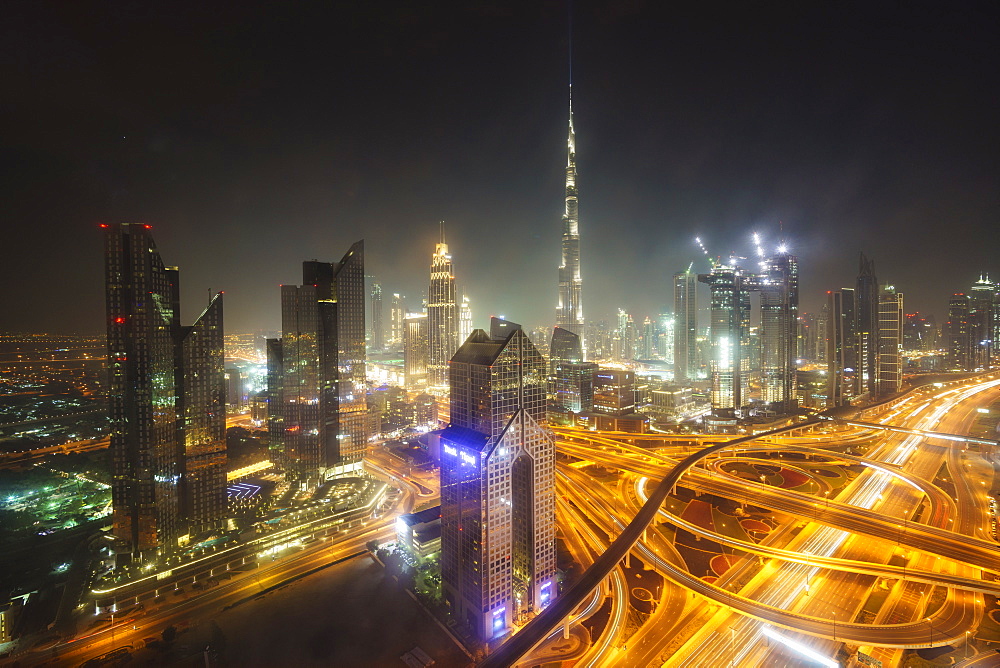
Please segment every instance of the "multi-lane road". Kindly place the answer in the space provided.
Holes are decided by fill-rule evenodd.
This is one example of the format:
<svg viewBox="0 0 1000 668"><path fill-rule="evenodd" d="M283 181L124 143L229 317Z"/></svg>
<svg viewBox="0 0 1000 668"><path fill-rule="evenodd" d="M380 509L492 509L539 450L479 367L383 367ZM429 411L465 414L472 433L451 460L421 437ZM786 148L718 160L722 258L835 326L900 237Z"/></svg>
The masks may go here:
<svg viewBox="0 0 1000 668"><path fill-rule="evenodd" d="M866 412L861 419L904 427L904 432L866 429L863 425L823 424L706 448L704 439L595 433L569 429L557 429L560 454L560 525L583 535L596 557L570 598L599 583L604 594L617 597L607 578L619 572L621 557L631 550L669 578L663 594L676 603L669 616L653 613L634 633L624 634L613 617L587 657L588 665L680 666L781 665L803 661L832 666L838 653L860 650L893 666L905 649L971 641L985 612L983 593L996 594L1000 586L1000 551L995 540L991 496L994 469L989 445L933 437L926 433L967 434L978 411L1000 399L1000 382L991 376L915 391L899 401ZM783 522L760 543L739 541L689 523L644 501L655 493L668 470L678 486L774 510ZM689 572L660 528L661 520L731 550L731 566L714 583ZM835 490L820 477L794 490L736 477L732 462L780 465L808 473L808 462L853 469L850 481ZM484 665L499 665L528 650L536 638L563 623L557 602L520 631ZM617 488L584 472L588 463L623 472ZM666 594L672 589L683 594L675 599ZM613 611L628 604L617 600Z"/></svg>

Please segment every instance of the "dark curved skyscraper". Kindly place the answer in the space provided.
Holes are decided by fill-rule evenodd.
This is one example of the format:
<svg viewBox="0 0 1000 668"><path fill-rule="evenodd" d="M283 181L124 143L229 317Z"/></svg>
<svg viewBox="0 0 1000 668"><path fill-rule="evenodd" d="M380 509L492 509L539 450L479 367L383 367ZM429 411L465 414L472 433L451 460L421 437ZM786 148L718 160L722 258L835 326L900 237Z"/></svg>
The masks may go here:
<svg viewBox="0 0 1000 668"><path fill-rule="evenodd" d="M111 423L112 494L115 549L121 560L143 560L180 547L189 535L214 526L226 516L226 474L224 350L221 293L217 294L192 326L180 327L178 269L165 266L154 243L149 224L105 224L105 249L109 399Z"/></svg>
<svg viewBox="0 0 1000 668"><path fill-rule="evenodd" d="M323 479L360 471L367 439L364 255L363 240L352 245L340 262L331 263L312 260L303 263L303 285L281 285L283 337L280 342L281 390L275 395L281 405L271 418L281 420L281 431L272 431L278 442L271 444L281 452L282 463L294 478L314 483ZM275 343L275 354L268 356L275 360L279 344Z"/></svg>

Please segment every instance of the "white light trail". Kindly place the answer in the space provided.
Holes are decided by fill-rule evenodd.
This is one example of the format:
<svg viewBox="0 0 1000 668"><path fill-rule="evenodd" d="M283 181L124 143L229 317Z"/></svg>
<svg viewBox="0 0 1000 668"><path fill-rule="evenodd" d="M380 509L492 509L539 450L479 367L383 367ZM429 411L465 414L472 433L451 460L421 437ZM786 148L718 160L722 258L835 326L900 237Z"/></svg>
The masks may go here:
<svg viewBox="0 0 1000 668"><path fill-rule="evenodd" d="M807 658L829 668L839 668L839 663L822 655L807 647L776 631L768 625L763 625L762 632L769 637L797 652Z"/></svg>

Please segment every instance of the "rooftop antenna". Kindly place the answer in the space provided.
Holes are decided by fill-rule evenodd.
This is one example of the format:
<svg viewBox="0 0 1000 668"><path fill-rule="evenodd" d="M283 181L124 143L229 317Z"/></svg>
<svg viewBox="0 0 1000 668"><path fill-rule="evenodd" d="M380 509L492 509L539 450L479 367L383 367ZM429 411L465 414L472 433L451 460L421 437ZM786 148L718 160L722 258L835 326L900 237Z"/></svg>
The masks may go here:
<svg viewBox="0 0 1000 668"><path fill-rule="evenodd" d="M445 244L444 220L439 221L439 229L440 243Z"/></svg>
<svg viewBox="0 0 1000 668"><path fill-rule="evenodd" d="M572 0L569 0L567 5L568 15L568 47L569 69L570 102L571 104L572 92L572 64L573 60L572 55L572 39L573 35L572 26Z"/></svg>

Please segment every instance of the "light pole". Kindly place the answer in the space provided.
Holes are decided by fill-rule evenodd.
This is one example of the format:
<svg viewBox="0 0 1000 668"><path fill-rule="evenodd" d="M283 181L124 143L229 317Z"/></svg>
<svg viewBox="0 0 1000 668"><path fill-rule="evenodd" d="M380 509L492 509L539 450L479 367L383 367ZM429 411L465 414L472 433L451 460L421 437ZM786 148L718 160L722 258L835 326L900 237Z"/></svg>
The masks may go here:
<svg viewBox="0 0 1000 668"><path fill-rule="evenodd" d="M931 618L926 616L925 620L928 624L929 628L929 647L933 647L933 626L931 622Z"/></svg>

